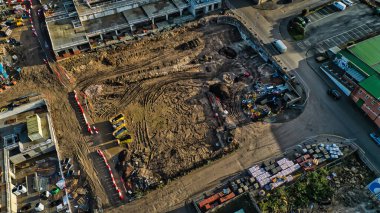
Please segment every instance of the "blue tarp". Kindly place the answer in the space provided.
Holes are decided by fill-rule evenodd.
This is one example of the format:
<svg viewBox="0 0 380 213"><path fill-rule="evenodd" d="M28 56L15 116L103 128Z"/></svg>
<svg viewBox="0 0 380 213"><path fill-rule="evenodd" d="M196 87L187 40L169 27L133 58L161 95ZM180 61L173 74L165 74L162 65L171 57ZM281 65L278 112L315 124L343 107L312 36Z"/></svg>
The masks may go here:
<svg viewBox="0 0 380 213"><path fill-rule="evenodd" d="M6 72L4 68L2 63L0 63L0 74L2 74L4 78L8 79L9 77L9 76Z"/></svg>

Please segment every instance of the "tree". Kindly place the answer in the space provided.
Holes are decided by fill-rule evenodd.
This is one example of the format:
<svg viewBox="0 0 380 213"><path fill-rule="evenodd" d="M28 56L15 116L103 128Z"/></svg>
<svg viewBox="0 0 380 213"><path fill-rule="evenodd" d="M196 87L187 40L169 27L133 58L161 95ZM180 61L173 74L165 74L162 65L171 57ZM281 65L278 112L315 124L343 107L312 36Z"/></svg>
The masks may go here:
<svg viewBox="0 0 380 213"><path fill-rule="evenodd" d="M309 10L310 9L306 8L302 10L301 16L307 16L309 14Z"/></svg>
<svg viewBox="0 0 380 213"><path fill-rule="evenodd" d="M293 22L293 26L294 30L297 34L304 35L305 35L305 28L302 26L303 25L297 22Z"/></svg>

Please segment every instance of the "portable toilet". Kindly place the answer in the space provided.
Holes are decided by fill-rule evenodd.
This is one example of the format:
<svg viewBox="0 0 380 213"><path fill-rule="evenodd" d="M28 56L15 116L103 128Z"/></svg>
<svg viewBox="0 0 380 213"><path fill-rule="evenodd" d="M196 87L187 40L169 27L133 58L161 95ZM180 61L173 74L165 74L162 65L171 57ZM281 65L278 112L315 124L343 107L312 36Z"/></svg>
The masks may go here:
<svg viewBox="0 0 380 213"><path fill-rule="evenodd" d="M52 194L48 191L44 191L46 192L41 193L41 197L46 199L50 197L51 195Z"/></svg>
<svg viewBox="0 0 380 213"><path fill-rule="evenodd" d="M22 192L18 191L17 187L15 187L12 189L12 193L16 195L17 196L22 194L20 193Z"/></svg>
<svg viewBox="0 0 380 213"><path fill-rule="evenodd" d="M37 203L35 206L35 210L36 212L40 212L44 210L44 205L41 203Z"/></svg>
<svg viewBox="0 0 380 213"><path fill-rule="evenodd" d="M27 192L27 188L25 186L21 185L20 184L17 188L20 193L26 193Z"/></svg>

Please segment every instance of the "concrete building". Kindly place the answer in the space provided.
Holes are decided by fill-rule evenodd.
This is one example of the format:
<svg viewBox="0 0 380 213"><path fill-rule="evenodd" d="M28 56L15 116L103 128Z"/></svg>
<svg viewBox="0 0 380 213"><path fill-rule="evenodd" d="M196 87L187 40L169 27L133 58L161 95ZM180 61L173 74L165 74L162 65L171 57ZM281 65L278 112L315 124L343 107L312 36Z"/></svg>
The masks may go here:
<svg viewBox="0 0 380 213"><path fill-rule="evenodd" d="M64 0L60 1L42 0L41 3L45 5L45 19L53 50L58 59L78 53L82 51L99 47L122 41L131 39L135 36L141 36L152 30L159 30L169 26L173 26L191 20L200 15L206 14L222 7L222 0Z"/></svg>
<svg viewBox="0 0 380 213"><path fill-rule="evenodd" d="M358 43L338 52L333 62L342 70L342 73L337 74L339 80L345 84L351 91L350 95L353 100L368 116L380 129L380 35Z"/></svg>
<svg viewBox="0 0 380 213"><path fill-rule="evenodd" d="M25 206L30 205L30 207L48 205L47 201L40 201L39 194L43 191L51 190L54 185L51 181L51 177L57 178L57 174L62 171L59 159L56 151L54 131L49 113L46 104L44 100L39 100L31 102L15 107L11 110L0 113L0 148L1 184L0 182L1 189L0 212L16 213L25 208ZM70 209L68 205L65 208Z"/></svg>

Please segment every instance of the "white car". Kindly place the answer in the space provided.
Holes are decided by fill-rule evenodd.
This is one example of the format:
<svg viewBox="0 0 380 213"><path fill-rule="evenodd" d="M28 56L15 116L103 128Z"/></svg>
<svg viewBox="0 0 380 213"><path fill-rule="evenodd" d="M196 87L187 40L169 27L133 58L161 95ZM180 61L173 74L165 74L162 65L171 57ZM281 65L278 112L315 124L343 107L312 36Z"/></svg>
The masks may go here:
<svg viewBox="0 0 380 213"><path fill-rule="evenodd" d="M353 2L349 0L342 0L342 2L348 6L353 6Z"/></svg>
<svg viewBox="0 0 380 213"><path fill-rule="evenodd" d="M332 4L332 5L338 9L340 11L344 11L345 10L347 6L341 2L339 1L335 2Z"/></svg>

